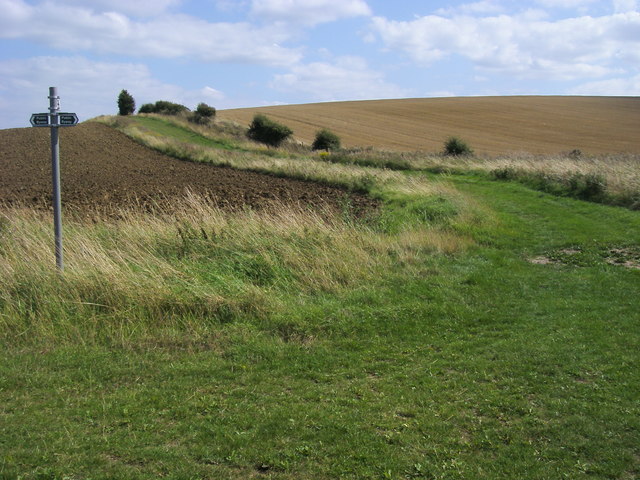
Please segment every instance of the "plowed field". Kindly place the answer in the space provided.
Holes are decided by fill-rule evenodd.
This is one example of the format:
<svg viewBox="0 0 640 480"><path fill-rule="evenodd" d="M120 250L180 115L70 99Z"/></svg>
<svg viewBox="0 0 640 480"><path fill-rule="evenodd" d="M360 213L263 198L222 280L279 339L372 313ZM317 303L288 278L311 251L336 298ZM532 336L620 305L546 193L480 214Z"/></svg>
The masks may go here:
<svg viewBox="0 0 640 480"><path fill-rule="evenodd" d="M263 113L293 129L295 138L308 144L312 143L317 129L329 128L341 137L344 147L375 147L389 150L439 152L448 136L458 136L467 141L478 154L499 155L520 152L540 154L555 154L576 149L589 154L614 153L640 153L640 97L584 97L528 96L524 97L485 97L412 99L325 103L224 110L217 113L220 118L233 120L243 125L248 125L256 112Z"/></svg>
<svg viewBox="0 0 640 480"><path fill-rule="evenodd" d="M277 203L340 207L345 204L346 192L340 189L313 183L177 160L138 144L119 132L99 123L85 123L75 127L60 129L60 146L63 208L83 211L97 208L111 210L136 203L143 206L159 203L170 204L171 199L184 196L187 191L206 197L223 208L253 207L258 208ZM0 130L0 204L22 204L45 208L50 208L52 189L49 128L24 128ZM359 210L369 208L374 202L366 196L349 194L349 203Z"/></svg>

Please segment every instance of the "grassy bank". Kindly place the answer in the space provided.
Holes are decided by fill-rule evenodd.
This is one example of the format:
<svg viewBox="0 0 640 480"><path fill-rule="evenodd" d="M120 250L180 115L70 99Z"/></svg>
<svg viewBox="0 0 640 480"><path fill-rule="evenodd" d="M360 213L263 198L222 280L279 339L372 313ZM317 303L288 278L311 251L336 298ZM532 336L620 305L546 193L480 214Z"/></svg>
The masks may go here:
<svg viewBox="0 0 640 480"><path fill-rule="evenodd" d="M99 120L119 129L142 143L179 158L189 159L250 170L321 181L344 186L360 191L369 191L372 184L371 172L387 177L394 177L393 171L418 171L449 174L454 173L479 173L493 179L517 181L530 187L547 193L640 210L640 156L631 154L601 155L588 155L577 150L554 155L533 155L524 153L492 157L474 155L453 157L439 153L382 151L369 148L344 149L331 153L313 153L306 147L293 144L278 150L259 147L245 138L243 128L232 123L221 123L210 126L195 126L180 118L161 118L147 116L134 119L104 117ZM352 167L374 167L365 174L362 169Z"/></svg>
<svg viewBox="0 0 640 480"><path fill-rule="evenodd" d="M464 248L468 241L440 228L416 227L390 233L371 220L345 217L339 212L302 210L284 206L274 208L268 212L225 212L191 195L178 207L172 205L172 214L151 216L135 210L121 211L115 220L69 221L66 225L66 271L61 277L51 267L51 246L50 219L41 213L28 210L13 209L1 213L0 264L0 337L13 344L36 339L51 343L99 343L104 340L129 343L161 334L207 336L221 324L248 317L259 320L291 308L291 302L312 295L336 293L372 280L400 264L410 270L416 259L427 253L454 253Z"/></svg>
<svg viewBox="0 0 640 480"><path fill-rule="evenodd" d="M257 163L346 185L367 177L366 187L384 202L377 215L358 219L342 213L292 210L222 212L191 196L174 214L151 216L132 210L93 225L78 219L69 222L67 268L63 278L51 271L50 219L31 211L3 210L0 225L0 479L45 479L368 478L392 479L515 478L630 479L640 475L639 347L640 215L636 212L536 192L516 183L498 182L476 175L435 176L426 172L398 172L353 165L335 165L349 174L334 174L325 161L288 152L280 157L253 151L254 146L235 143L219 161ZM192 151L212 156L217 147L200 145Z"/></svg>

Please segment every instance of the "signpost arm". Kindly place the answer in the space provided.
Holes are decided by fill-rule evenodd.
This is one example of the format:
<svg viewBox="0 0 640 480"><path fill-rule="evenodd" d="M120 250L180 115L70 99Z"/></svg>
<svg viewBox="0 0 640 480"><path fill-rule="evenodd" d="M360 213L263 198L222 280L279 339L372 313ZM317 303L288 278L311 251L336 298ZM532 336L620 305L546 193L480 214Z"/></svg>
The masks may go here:
<svg viewBox="0 0 640 480"><path fill-rule="evenodd" d="M57 87L50 87L49 92L51 124L51 141L52 163L53 198L54 220L56 265L61 272L64 268L63 255L63 240L61 210L60 172L59 157L59 140L58 123L59 97L57 91Z"/></svg>

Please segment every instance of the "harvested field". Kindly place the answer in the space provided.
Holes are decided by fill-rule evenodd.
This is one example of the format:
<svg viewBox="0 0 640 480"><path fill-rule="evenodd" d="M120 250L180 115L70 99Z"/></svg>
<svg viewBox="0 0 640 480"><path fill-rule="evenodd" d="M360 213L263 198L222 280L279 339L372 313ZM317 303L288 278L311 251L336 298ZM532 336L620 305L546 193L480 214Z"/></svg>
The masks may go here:
<svg viewBox="0 0 640 480"><path fill-rule="evenodd" d="M307 182L177 160L140 145L118 131L99 123L85 123L76 127L60 129L62 192L63 205L66 209L83 211L88 209L115 210L135 203L146 206L160 202L167 205L175 197L183 197L187 191L207 198L220 207L229 208L260 208L272 204L306 205L340 207L345 204L345 197L349 195L349 203L357 209L368 209L374 202L366 196L352 194L338 188ZM17 204L46 208L51 206L51 170L49 128L0 129L0 202L11 205Z"/></svg>
<svg viewBox="0 0 640 480"><path fill-rule="evenodd" d="M232 120L247 126L256 112L263 113L292 128L297 139L310 145L318 128L329 128L340 136L345 147L374 147L387 150L441 152L446 137L454 135L461 137L469 143L478 154L499 155L524 152L538 154L555 154L578 149L587 154L620 153L640 153L640 97L591 97L523 96L519 97L493 97L439 98L341 102L226 110L219 111L219 118Z"/></svg>

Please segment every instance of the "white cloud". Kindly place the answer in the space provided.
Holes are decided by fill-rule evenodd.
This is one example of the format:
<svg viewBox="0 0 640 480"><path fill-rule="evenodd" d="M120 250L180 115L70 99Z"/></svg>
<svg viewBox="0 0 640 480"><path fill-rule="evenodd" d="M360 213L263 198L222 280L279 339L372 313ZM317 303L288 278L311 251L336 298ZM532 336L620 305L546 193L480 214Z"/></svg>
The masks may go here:
<svg viewBox="0 0 640 480"><path fill-rule="evenodd" d="M469 3L456 6L438 9L435 13L438 15L442 15L447 16L453 15L486 14L495 14L504 12L504 8L498 0L483 0L477 2Z"/></svg>
<svg viewBox="0 0 640 480"><path fill-rule="evenodd" d="M293 91L305 94L315 101L331 101L388 98L394 98L406 96L408 91L385 81L383 75L370 69L364 60L358 57L340 57L334 63L322 62L316 62L293 67L289 73L275 76L270 86L275 89L287 92Z"/></svg>
<svg viewBox="0 0 640 480"><path fill-rule="evenodd" d="M249 2L249 0L213 0L216 8L221 11L226 12L231 12L240 11L244 10Z"/></svg>
<svg viewBox="0 0 640 480"><path fill-rule="evenodd" d="M599 81L586 83L570 90L569 94L580 95L607 96L640 96L640 75L628 78L618 78Z"/></svg>
<svg viewBox="0 0 640 480"><path fill-rule="evenodd" d="M197 90L188 90L178 86L164 83L154 78L146 66L138 64L97 62L81 57L37 57L32 59L0 61L0 103L3 107L0 113L0 129L27 125L31 113L46 111L48 104L47 96L49 86L57 86L61 99L61 106L64 111L75 111L82 120L103 114L115 114L117 110L117 95L123 88L128 90L134 97L138 106L161 99L181 103L193 109L200 101L217 106L214 102L224 100L224 95L213 87L207 86Z"/></svg>
<svg viewBox="0 0 640 480"><path fill-rule="evenodd" d="M200 94L205 98L211 100L221 100L225 98L225 95L220 91L208 86L207 86L200 90Z"/></svg>
<svg viewBox="0 0 640 480"><path fill-rule="evenodd" d="M637 0L613 0L614 12L619 13L625 13L629 12L638 11L639 8Z"/></svg>
<svg viewBox="0 0 640 480"><path fill-rule="evenodd" d="M315 25L320 23L331 22L343 18L371 15L371 11L367 4L364 0L253 0L251 12L254 17L272 21L306 25Z"/></svg>
<svg viewBox="0 0 640 480"><path fill-rule="evenodd" d="M459 55L470 59L478 68L525 78L541 78L566 80L587 77L599 77L611 73L618 68L613 65L615 61L635 58L640 45L640 14L636 12L624 13L596 18L586 16L555 21L543 20L535 17L502 15L487 17L458 16L451 18L433 15L406 22L394 21L379 17L373 19L372 32L380 38L388 50L403 52L419 63L426 65L450 55Z"/></svg>
<svg viewBox="0 0 640 480"><path fill-rule="evenodd" d="M0 38L24 39L43 44L53 48L72 51L85 51L165 58L188 58L208 62L230 62L260 64L274 66L287 66L296 63L301 57L299 50L283 47L279 44L287 41L291 36L285 29L275 26L255 27L248 23L212 23L187 15L163 15L144 21L136 21L118 12L98 12L82 7L70 6L48 2L33 7L22 0L0 0L0 11L4 12L0 20Z"/></svg>
<svg viewBox="0 0 640 480"><path fill-rule="evenodd" d="M535 4L536 3L548 8L574 9L576 8L585 7L591 4L593 4L601 0L535 0Z"/></svg>
<svg viewBox="0 0 640 480"><path fill-rule="evenodd" d="M179 6L183 0L57 0L63 5L67 4L80 6L102 12L115 12L142 17L158 16L172 7Z"/></svg>

